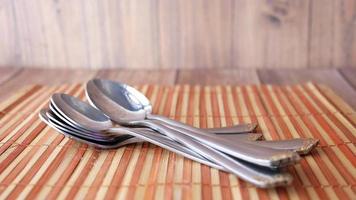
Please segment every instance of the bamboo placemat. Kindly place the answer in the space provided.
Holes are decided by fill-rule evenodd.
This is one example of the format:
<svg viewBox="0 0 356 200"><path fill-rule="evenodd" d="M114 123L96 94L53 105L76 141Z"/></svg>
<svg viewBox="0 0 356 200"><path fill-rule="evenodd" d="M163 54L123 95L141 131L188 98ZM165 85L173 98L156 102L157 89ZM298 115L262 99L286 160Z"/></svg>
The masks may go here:
<svg viewBox="0 0 356 200"><path fill-rule="evenodd" d="M200 127L217 127L246 122L258 122L260 130L267 140L306 137L320 138L320 146L302 161L288 170L295 177L292 186L272 189L258 189L230 174L200 164L148 143L132 145L114 150L100 150L80 144L62 136L41 122L38 117L38 111L45 106L51 94L55 92L63 92L84 98L82 85L65 85L50 87L36 85L27 87L0 104L0 199L8 198L69 199L114 199L149 199L153 198L162 199L281 199L355 199L356 185L355 155L356 115L355 111L337 96L329 88L311 83L306 84L280 87L272 85L226 86L203 87L199 86L165 86L145 85L137 87L150 98L154 106L154 112Z"/></svg>

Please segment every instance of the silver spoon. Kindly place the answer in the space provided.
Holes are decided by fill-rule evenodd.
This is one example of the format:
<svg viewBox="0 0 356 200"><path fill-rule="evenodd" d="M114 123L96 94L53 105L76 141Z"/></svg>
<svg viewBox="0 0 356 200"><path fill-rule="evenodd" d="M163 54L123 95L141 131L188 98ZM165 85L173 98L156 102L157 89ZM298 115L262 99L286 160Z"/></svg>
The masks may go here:
<svg viewBox="0 0 356 200"><path fill-rule="evenodd" d="M244 160L250 162L264 166L271 167L277 167L292 164L296 162L300 159L297 153L285 150L276 150L263 146L259 146L252 143L247 143L241 140L239 141L232 141L210 134L203 130L189 126L161 116L152 115L151 113L152 107L145 96L135 89L127 85L117 83L112 81L97 79L95 79L88 82L86 88L86 93L88 98L92 105L93 105L102 111L114 121L124 125L134 125L145 126L150 128L154 128L152 122L156 120L158 121L166 127L169 126L169 128L193 138L198 141L223 152ZM170 133L169 137L174 138L175 136Z"/></svg>
<svg viewBox="0 0 356 200"><path fill-rule="evenodd" d="M117 141L118 137L122 137L121 135L108 133L106 134L91 132L83 132L83 130L76 127L71 124L66 124L68 121L62 116L60 114L53 106L50 106L51 110L46 110L46 114L49 120L53 122L51 123L60 127L65 127L66 131L70 132L74 135L79 134L80 137L85 137L95 141L110 142L114 144L116 143L120 145L122 141L121 140ZM261 145L266 145L273 146L273 148L289 148L294 151L300 154L305 154L309 153L312 148L311 146L314 146L318 143L312 139L308 140L304 139L292 139L294 140L272 141L257 141ZM236 134L229 134L220 136L227 137L231 137L232 140L236 139ZM142 131L152 135L154 133L149 129L145 129L141 128ZM156 137L161 137L167 140L164 136L156 135ZM171 145L176 144L174 145L178 144L170 141ZM132 139L135 142L139 142L139 138L137 141ZM118 146L113 145L114 148ZM244 135L243 133L238 136Z"/></svg>
<svg viewBox="0 0 356 200"><path fill-rule="evenodd" d="M99 79L94 79L87 83L86 93L89 101L93 106L103 110L103 112L108 111L103 103L112 103L111 100L118 105L114 105L115 108L119 109L121 104L126 108L134 107L139 108L141 103L142 108L148 112L147 116L155 116L149 113L152 109L148 99L141 93L135 89L127 85L111 81ZM257 123L250 123L252 124L238 125L227 127L204 129L198 129L190 126L186 127L188 130L198 132L202 130L210 133L214 133L219 135L219 137L229 141L229 142L242 141L250 141L257 140L263 135L247 135L243 132L253 131L257 127ZM297 139L292 139L281 141L261 141L255 142L252 144L281 150L293 151L303 155L307 154L317 145L319 140L310 138L301 138ZM106 112L107 115L115 120L122 120L115 118L116 114L111 112L110 113ZM187 126L186 125L169 119L168 122L173 122L173 124L179 123L177 127ZM129 116L133 115L133 112L127 112ZM128 98L119 98L120 93L121 95ZM123 109L123 114L125 114L127 110ZM115 109L109 109L114 112ZM183 131L185 130L179 129L179 130Z"/></svg>
<svg viewBox="0 0 356 200"><path fill-rule="evenodd" d="M229 134L215 133L211 132L212 134L216 134L220 136L218 137L226 138L230 140L242 140L255 141L260 139L263 135L259 133L253 133ZM60 120L65 122L66 123L71 125L72 129L75 129L80 131L84 133L82 134L87 134L93 136L99 135L99 139L103 137L103 134L98 134L89 130L84 129L81 127L75 124L64 117L62 116L52 103L50 103L50 111L47 113L49 114L52 112L57 116L61 119ZM108 133L104 135L109 138L112 137L116 137L117 135L118 134L114 134ZM53 120L58 122L59 119L55 118L54 119L54 115L48 115L49 118ZM210 132L209 128L205 129ZM148 131L151 129L145 129Z"/></svg>
<svg viewBox="0 0 356 200"><path fill-rule="evenodd" d="M121 105L124 109L132 111L137 115L141 116L141 117L152 112L152 107L148 99L140 92L134 88L122 83L112 81L108 80L98 79L93 79L87 83L86 93L89 101L93 104L91 97L95 97L98 89L110 98ZM246 133L254 131L257 127L257 123L248 123L246 124L240 124L228 127L212 128L211 131L216 133L229 134ZM130 120L129 118L134 115L131 112L131 116L126 116L125 119ZM168 124L173 122L167 121ZM96 89L93 88L95 85ZM93 105L94 107L97 105Z"/></svg>
<svg viewBox="0 0 356 200"><path fill-rule="evenodd" d="M43 109L41 110L40 115L41 119L48 124L48 123L58 131L80 142L84 142L90 145L93 145L100 148L116 148L128 144L139 142L148 141L152 143L182 155L191 159L199 162L219 169L223 169L222 167L211 162L202 157L194 152L189 150L188 148L184 148L179 144L170 140L164 136L156 134L152 130L140 128L135 130L144 131L144 135L140 134L144 137L144 140L137 138L135 139L130 135L114 133L116 134L110 134L111 137L108 137L109 134L98 133L94 132L83 132L83 129L79 129L67 120L56 110L54 106L50 106L51 110ZM130 130L134 131L133 129Z"/></svg>
<svg viewBox="0 0 356 200"><path fill-rule="evenodd" d="M180 145L157 134L150 131L145 130L145 134L140 134L135 136L139 137L133 137L132 135L136 131L140 129L132 130L131 128L132 134L128 135L126 131L128 130L121 130L121 133L116 133L117 137L113 140L106 139L100 140L100 141L84 133L80 130L73 129L72 125L65 124L65 122L61 122L58 120L52 120L56 118L52 113L51 115L50 110L42 109L39 114L41 120L59 132L68 137L82 143L85 143L91 146L97 147L103 149L111 149L120 147L125 145L147 141L152 143L156 145L169 150L196 161L218 169L223 169L222 167L205 159L205 158L194 152L186 148L184 148Z"/></svg>
<svg viewBox="0 0 356 200"><path fill-rule="evenodd" d="M182 134L177 133L177 140L181 141L189 146L194 151L215 162L220 164L224 169L237 175L243 179L261 187L269 187L279 185L284 185L290 182L292 178L289 174L281 173L261 167L233 158L210 147L202 145ZM145 133L132 132L131 129L122 127L118 128L113 128L113 125L109 119L98 110L73 97L62 94L54 94L51 99L54 104L61 113L61 114L69 119L76 124L88 129L99 132L104 132L108 131L121 134L123 133L132 135L140 138L140 134L144 135ZM170 130L159 123L150 122L149 123L155 124L155 128L161 130L159 131ZM58 100L58 98L63 100Z"/></svg>
<svg viewBox="0 0 356 200"><path fill-rule="evenodd" d="M286 149L297 152L302 155L309 153L318 142L318 140L312 139L289 139L291 140L271 141L257 141L256 144L277 149ZM61 125L66 123L71 126L67 127L72 131L80 131L82 135L85 135L94 139L99 140L112 140L116 138L118 134L113 134L109 133L105 134L92 132L85 129L72 123L59 113L55 107L50 103L50 111L47 112L47 116L53 121L57 124ZM221 134L221 132L218 136L232 141L244 139L252 142L256 140L262 136L262 134L256 133L252 134L248 133L242 134ZM144 131L148 131L151 129L141 129ZM210 128L206 130L211 130Z"/></svg>
<svg viewBox="0 0 356 200"><path fill-rule="evenodd" d="M117 143L113 144L109 142L104 144L92 140L85 137L83 138L76 135L72 135L73 133L64 127L58 125L51 122L46 113L48 111L45 109L41 110L39 115L42 120L51 127L66 136L79 142L83 143L99 148L104 149L108 149L117 148L122 146L139 142L143 141L137 137L133 137L125 140L119 141ZM226 170L218 165L207 160L194 152L192 152L185 148L181 148L175 144L171 145L172 141L168 140L167 144L161 141L159 143L155 143L156 139L150 140L150 136L149 136L144 139L147 141L153 142L155 144L193 160L221 170ZM266 177L276 179L288 179L287 185L291 180L288 174L284 173L280 173L276 171L272 171L265 168L260 167L241 161L246 166L248 174L246 176L252 175L250 179L260 179L261 177L266 181ZM259 187L272 187L281 185L285 184L281 182L277 184L274 180L271 182L269 182L262 185ZM151 136L156 137L155 133ZM260 182L262 180L255 180Z"/></svg>
<svg viewBox="0 0 356 200"><path fill-rule="evenodd" d="M55 107L54 112L59 111L59 116L63 116L67 119L63 119L74 126L81 127L88 131L97 132L111 128L112 124L110 120L107 120L106 116L99 118L90 118L97 110L89 106L80 100L65 94L53 94L51 100L51 106ZM295 154L296 158L299 158L298 154L290 151L287 152L265 147L253 145L254 144L243 144L240 148L235 150L236 157L249 162L263 166L274 168L292 164L298 159L290 160L284 159L286 154ZM169 128L154 121L146 121L138 121L135 125L153 128L154 129L188 146L187 144L191 144L202 149L207 149L202 145L192 140L190 137L173 130L176 127ZM88 112L86 116L82 113Z"/></svg>
<svg viewBox="0 0 356 200"><path fill-rule="evenodd" d="M82 132L77 132L68 127L68 125L60 124L56 123L56 121L52 120L48 117L48 110L46 109L42 109L39 114L40 119L43 121L48 125L64 135L79 142L89 144L87 145L95 146L99 148L106 149L116 148L129 144L143 141L139 139L131 136L131 137L126 135L125 137L117 137L115 141L111 141L107 140L99 141L82 134Z"/></svg>
<svg viewBox="0 0 356 200"><path fill-rule="evenodd" d="M54 111L52 105L50 109L50 110L47 111L46 114L49 119L52 123L62 127L64 127L75 134L77 133L80 134L81 137L85 137L90 138L97 141L110 141L114 142L118 137L122 137L120 135L116 134L109 133L105 134L87 131L83 131L83 129L80 129L72 124L68 123L68 121L64 120L63 121L64 117L60 115L57 111Z"/></svg>

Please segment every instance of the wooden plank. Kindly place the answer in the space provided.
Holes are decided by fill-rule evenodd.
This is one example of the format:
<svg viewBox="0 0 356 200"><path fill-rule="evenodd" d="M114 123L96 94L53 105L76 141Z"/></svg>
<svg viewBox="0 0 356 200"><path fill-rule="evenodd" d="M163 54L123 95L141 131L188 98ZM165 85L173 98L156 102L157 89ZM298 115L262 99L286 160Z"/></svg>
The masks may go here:
<svg viewBox="0 0 356 200"><path fill-rule="evenodd" d="M98 71L96 75L96 77L100 78L104 78L114 80L134 85L147 84L173 85L175 83L176 75L177 71L172 69L162 70L130 70L124 69L120 70L114 69L103 69Z"/></svg>
<svg viewBox="0 0 356 200"><path fill-rule="evenodd" d="M356 107L356 91L352 87L343 77L336 69L307 69L309 70L303 69L289 69L267 70L262 69L258 70L258 74L261 81L261 83L268 84L278 84L282 85L287 84L294 84L306 82L310 81L321 84L324 84L331 88L333 91L341 97L349 104L353 107Z"/></svg>
<svg viewBox="0 0 356 200"><path fill-rule="evenodd" d="M309 66L317 68L324 67L342 67L355 66L354 64L356 60L356 41L354 37L356 34L356 26L354 25L356 17L356 4L354 1L342 0L314 0L310 2L310 6L311 16L309 21L310 25L309 52Z"/></svg>
<svg viewBox="0 0 356 200"><path fill-rule="evenodd" d="M23 2L17 1L0 1L0 66L8 66L82 68L96 68L115 67L156 69L167 68L216 68L245 67L272 68L292 68L356 66L356 41L354 37L356 30L355 21L356 3L351 0L308 0L290 1L270 0L266 1L252 0L248 1L218 0L210 0L208 4L205 0L179 0L161 1L153 0L87 1L83 0L71 1L44 1L28 0Z"/></svg>
<svg viewBox="0 0 356 200"><path fill-rule="evenodd" d="M132 68L150 68L159 66L159 51L158 47L159 43L158 38L159 40L158 24L157 20L159 16L157 5L157 1L126 0L120 1L119 12L116 10L114 11L120 13L120 20L121 34L122 38L120 38L123 45L124 53L125 66L128 66ZM105 13L105 10L102 11Z"/></svg>
<svg viewBox="0 0 356 200"><path fill-rule="evenodd" d="M179 70L177 77L176 84L182 84L205 85L224 85L228 84L232 85L245 84L255 84L259 83L259 79L255 70L239 69L241 70L223 69L220 70L216 69L195 69L193 70Z"/></svg>
<svg viewBox="0 0 356 200"><path fill-rule="evenodd" d="M333 2L334 0L314 0L310 2L311 17L309 35L310 33L309 51L310 49L309 58L309 66L314 68L319 67L333 67L333 44L334 38L333 39L334 30L333 32L334 26L334 22L333 18L334 18L333 12L334 8Z"/></svg>
<svg viewBox="0 0 356 200"><path fill-rule="evenodd" d="M105 78L116 80L130 84L136 85L143 84L150 84L173 85L176 77L176 70L169 69L165 70L120 70L116 69L110 70L99 70L101 71L93 70L67 69L40 69L26 68L16 74L12 78L11 75L13 72L7 68L1 69L2 74L0 77L11 77L11 79L7 80L5 84L0 85L0 100L6 99L9 96L21 88L32 84L51 85L65 84L80 83L84 83L94 77Z"/></svg>
<svg viewBox="0 0 356 200"><path fill-rule="evenodd" d="M356 18L356 1L343 0L341 1L337 0L333 0L334 23L334 27L333 32L334 30L333 51L333 67L355 67L356 59L356 42L355 38L356 32L356 28L355 24ZM326 2L321 1L322 4Z"/></svg>
<svg viewBox="0 0 356 200"><path fill-rule="evenodd" d="M301 66L306 67L308 56L308 37L309 1L305 0L299 1L265 1L254 0L250 1L234 1L233 36L233 66L263 68L296 68Z"/></svg>
<svg viewBox="0 0 356 200"><path fill-rule="evenodd" d="M339 70L342 75L352 87L356 90L356 69L352 68L342 68Z"/></svg>
<svg viewBox="0 0 356 200"><path fill-rule="evenodd" d="M194 1L186 0L181 1L167 1L177 6L177 13L171 11L162 6L160 11L169 12L168 19L175 19L179 25L171 28L170 32L165 31L159 36L166 38L171 34L177 37L170 40L175 40L176 45L168 46L164 49L161 50L161 58L164 59L166 52L175 52L177 57L176 63L161 63L168 67L172 64L181 68L195 68L199 67L210 68L220 68L224 67L227 68L233 65L232 60L232 36L233 32L232 21L233 10L231 9L233 5L233 0L227 0L223 1L217 0L210 0L208 4L203 0L197 0ZM161 46L166 45L163 40ZM161 29L166 28L160 26Z"/></svg>
<svg viewBox="0 0 356 200"><path fill-rule="evenodd" d="M21 88L33 84L52 85L76 83L81 83L86 81L92 78L96 74L96 70L85 70L75 69L71 70L65 69L50 69L52 70L44 69L28 69L26 68L6 82L7 83L0 86L0 100L6 99L9 96L14 93Z"/></svg>
<svg viewBox="0 0 356 200"><path fill-rule="evenodd" d="M13 67L11 68L0 68L0 85L12 78L12 77L17 76L15 75L21 71L21 68L17 68Z"/></svg>

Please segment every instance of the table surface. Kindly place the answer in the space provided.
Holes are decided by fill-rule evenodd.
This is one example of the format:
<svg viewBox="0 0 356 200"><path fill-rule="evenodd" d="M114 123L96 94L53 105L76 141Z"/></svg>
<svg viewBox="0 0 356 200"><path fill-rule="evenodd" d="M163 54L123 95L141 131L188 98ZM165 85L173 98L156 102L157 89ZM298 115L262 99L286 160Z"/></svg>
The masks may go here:
<svg viewBox="0 0 356 200"><path fill-rule="evenodd" d="M215 85L227 84L234 85L257 84L293 84L311 81L329 86L350 105L354 108L356 107L356 68L326 69L195 69L189 70L161 69L157 70L121 69L102 69L98 70L68 69L51 69L4 67L6 68L0 68L0 101L5 99L20 88L26 85L35 84L53 85L67 83L75 83L84 82L94 77L106 78L123 82L130 84L153 84L172 85L176 84Z"/></svg>
<svg viewBox="0 0 356 200"><path fill-rule="evenodd" d="M125 194L128 200L134 197L171 196L177 193L183 197L196 196L201 198L240 195L242 199L293 198L297 198L344 199L354 196L355 182L352 169L355 136L353 137L355 117L355 112L342 106L334 106L339 99L334 94L332 99L328 90L313 84L308 84L302 87L305 94L286 95L282 103L278 103L283 95L275 93L277 100L270 100L271 94L266 94L275 90L261 89L261 98L248 97L248 92L239 92L238 98L231 102L237 109L245 101L255 109L242 109L233 113L221 112L230 100L221 96L220 106L216 94L209 89L208 99L210 103L198 102L199 114L188 112L195 101L186 101L177 107L180 97L190 99L197 95L182 95L186 90L178 90L181 94L166 91L168 103L162 104L157 103L162 109L162 114L193 124L195 120L201 125L210 127L217 126L222 122L230 124L247 120L259 123L266 139L280 139L306 136L320 139L320 146L309 156L291 169L295 180L294 185L287 188L279 188L266 191L247 186L236 179L202 165L195 165L147 143L130 147L121 151L98 151L92 148L81 148L68 138L64 137L40 122L37 113L54 90L42 87L12 100L16 102L6 106L2 113L2 121L6 123L1 152L1 185L6 187L0 187L0 195L14 198L24 196L49 196L67 197L104 195L108 197ZM219 70L215 69L199 70L64 70L0 68L0 101L29 84L56 85L66 83L80 83L94 77L106 78L134 84L158 84L162 85L185 84L216 85L269 84L294 84L310 81L326 85L341 96L352 106L356 108L356 69L268 70ZM56 88L61 91L66 88L66 92L72 91L78 95L83 93L83 87L73 86ZM29 101L18 101L25 96L32 97ZM297 87L288 87L295 91L302 91ZM321 95L311 94L320 89ZM177 87L165 87L172 91ZM212 108L208 116L206 108ZM162 176L156 176L164 169ZM155 100L159 98L157 89ZM35 95L35 91L43 95Z"/></svg>

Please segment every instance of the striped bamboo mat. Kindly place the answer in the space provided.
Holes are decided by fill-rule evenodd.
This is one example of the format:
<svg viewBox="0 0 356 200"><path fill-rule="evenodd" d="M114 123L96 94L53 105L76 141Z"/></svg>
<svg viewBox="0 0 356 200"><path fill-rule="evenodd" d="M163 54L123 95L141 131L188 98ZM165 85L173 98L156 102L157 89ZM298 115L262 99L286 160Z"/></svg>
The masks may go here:
<svg viewBox="0 0 356 200"><path fill-rule="evenodd" d="M200 164L148 143L132 145L114 150L99 150L73 141L57 133L39 120L38 111L45 106L51 94L55 92L63 92L84 98L82 85L64 85L53 87L48 87L37 85L26 87L0 105L0 199L8 198L69 199L110 199L114 198L123 199L171 199L290 199L356 199L356 172L355 168L356 112L326 87L309 83L307 84L280 87L268 85L202 87L198 86L162 86L146 85L137 87L150 98L154 106L154 112L200 127L217 127L246 122L258 122L260 130L268 140L307 137L320 138L320 145L310 156L306 156L301 162L288 170L294 177L294 183L290 187L270 189L258 189L232 175Z"/></svg>

